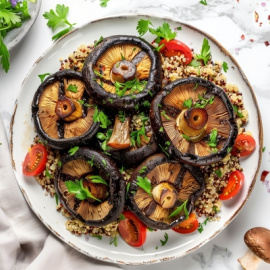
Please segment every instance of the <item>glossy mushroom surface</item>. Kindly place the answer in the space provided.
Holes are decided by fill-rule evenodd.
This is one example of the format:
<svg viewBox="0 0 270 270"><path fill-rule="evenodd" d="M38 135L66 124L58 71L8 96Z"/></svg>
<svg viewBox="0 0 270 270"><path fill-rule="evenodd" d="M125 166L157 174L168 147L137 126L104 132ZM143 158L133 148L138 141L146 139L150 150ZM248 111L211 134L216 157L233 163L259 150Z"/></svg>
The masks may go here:
<svg viewBox="0 0 270 270"><path fill-rule="evenodd" d="M197 166L207 165L219 161L224 158L231 149L238 133L238 129L232 104L224 91L209 81L195 77L189 77L189 78L177 80L166 86L154 99L151 104L150 114L151 124L155 135L160 145L165 153L173 158L192 165Z"/></svg>
<svg viewBox="0 0 270 270"><path fill-rule="evenodd" d="M170 229L186 219L186 215L191 213L195 201L204 189L204 179L200 170L196 167L192 167L167 158L164 154L159 153L148 158L135 170L130 179L130 187L127 195L128 199L128 205L131 211L142 221L150 227L154 229L162 229L160 230ZM139 182L146 182L146 184L148 191L141 186Z"/></svg>
<svg viewBox="0 0 270 270"><path fill-rule="evenodd" d="M89 55L85 62L82 73L86 82L89 94L99 103L108 108L115 110L123 109L124 110L133 110L142 105L143 101L148 100L161 89L162 72L160 56L153 46L142 39L134 36L111 36L104 39Z"/></svg>
<svg viewBox="0 0 270 270"><path fill-rule="evenodd" d="M96 151L85 148L80 148L73 156L68 153L61 156L61 165L58 169L55 179L55 184L56 190L61 200L72 216L79 219L88 225L95 226L103 226L112 222L118 218L124 206L125 194L125 182L114 162L108 157ZM84 186L91 193L92 197L87 196L85 199L79 199L76 197L76 193L68 189L68 183L75 183L82 180Z"/></svg>
<svg viewBox="0 0 270 270"><path fill-rule="evenodd" d="M94 122L93 118L95 110L94 104L85 90L85 85L81 73L69 70L64 70L51 75L40 85L35 94L32 103L32 117L36 131L40 138L49 145L57 149L62 149L69 148L75 145L82 144L86 144L95 135L99 127L99 122Z"/></svg>

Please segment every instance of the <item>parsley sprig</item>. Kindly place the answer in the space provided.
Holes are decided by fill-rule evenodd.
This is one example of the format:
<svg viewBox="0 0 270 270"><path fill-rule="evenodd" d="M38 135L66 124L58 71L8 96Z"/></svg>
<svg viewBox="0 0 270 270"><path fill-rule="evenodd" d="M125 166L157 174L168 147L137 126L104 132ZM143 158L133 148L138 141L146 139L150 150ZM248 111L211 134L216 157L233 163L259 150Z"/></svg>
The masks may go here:
<svg viewBox="0 0 270 270"><path fill-rule="evenodd" d="M55 10L55 12L52 8L51 10L44 13L43 16L44 18L48 20L47 25L54 30L60 26L67 25L68 27L54 35L52 38L52 40L56 40L63 36L69 32L73 29L73 27L76 23L73 24L71 23L67 20L67 16L69 11L69 7L64 5L57 4Z"/></svg>
<svg viewBox="0 0 270 270"><path fill-rule="evenodd" d="M195 59L200 60L202 60L205 66L208 62L211 58L211 54L210 47L208 40L205 38L204 38L200 54L196 54ZM191 63L192 65L192 62Z"/></svg>
<svg viewBox="0 0 270 270"><path fill-rule="evenodd" d="M107 186L108 186L108 184L101 176L97 175L92 175L85 177L90 180L91 180L92 183L96 183L103 184Z"/></svg>
<svg viewBox="0 0 270 270"><path fill-rule="evenodd" d="M71 181L72 180L66 181L65 180L65 184L67 188L69 193L75 194L75 197L80 200L84 200L88 198L94 199L95 200L101 202L100 200L93 196L87 187L84 187L83 183L83 179L77 180L76 178L75 182Z"/></svg>
<svg viewBox="0 0 270 270"><path fill-rule="evenodd" d="M152 194L151 191L152 187L151 182L147 177L137 176L137 185L147 192L152 198Z"/></svg>
<svg viewBox="0 0 270 270"><path fill-rule="evenodd" d="M187 204L188 200L185 200L182 204L175 209L169 216L170 218L176 216L177 216L183 209L186 216L187 219L189 216L189 214L187 208Z"/></svg>
<svg viewBox="0 0 270 270"><path fill-rule="evenodd" d="M217 129L213 129L210 134L209 141L207 143L211 148L215 148L217 145L217 136L218 134Z"/></svg>
<svg viewBox="0 0 270 270"><path fill-rule="evenodd" d="M93 121L96 122L100 122L100 127L104 129L111 125L111 122L108 117L104 112L99 110L96 105L95 108L95 109L93 117Z"/></svg>
<svg viewBox="0 0 270 270"><path fill-rule="evenodd" d="M128 81L124 83L121 83L116 81L114 85L115 85L116 90L116 94L120 97L122 97L125 95L126 91L129 91L129 94L132 94L137 93L143 91L144 88L147 83L147 81L139 81L136 77L135 79Z"/></svg>
<svg viewBox="0 0 270 270"><path fill-rule="evenodd" d="M15 28L20 28L22 25L22 23L31 17L29 13L28 7L28 3L26 0L18 2L17 1L15 6L12 6L11 2L7 0L1 0L0 3L0 55L1 63L2 67L6 73L7 73L10 67L10 55L6 45L4 42L4 38L8 32Z"/></svg>
<svg viewBox="0 0 270 270"><path fill-rule="evenodd" d="M110 130L106 130L108 131L105 133L98 132L96 136L99 140L103 141L101 145L102 150L105 152L106 152L110 149L111 149L107 144L112 134L113 130L112 129L108 129Z"/></svg>

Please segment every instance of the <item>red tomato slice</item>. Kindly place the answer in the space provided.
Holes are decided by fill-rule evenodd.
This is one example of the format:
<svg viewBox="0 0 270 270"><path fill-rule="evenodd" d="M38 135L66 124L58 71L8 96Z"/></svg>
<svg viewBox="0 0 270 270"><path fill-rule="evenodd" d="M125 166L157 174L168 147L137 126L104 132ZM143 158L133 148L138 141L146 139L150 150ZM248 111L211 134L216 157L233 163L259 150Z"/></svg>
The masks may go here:
<svg viewBox="0 0 270 270"><path fill-rule="evenodd" d="M124 211L123 214L126 218L120 221L118 226L118 230L121 236L126 243L134 247L138 247L142 246L145 242L146 239L147 229L146 225L135 216L132 212L128 211Z"/></svg>
<svg viewBox="0 0 270 270"><path fill-rule="evenodd" d="M177 232L177 233L186 234L194 232L198 228L199 224L197 217L195 213L191 213L188 219L182 222L176 226L171 229Z"/></svg>
<svg viewBox="0 0 270 270"><path fill-rule="evenodd" d="M243 157L248 156L254 151L256 143L253 137L247 134L239 134L236 139L236 140L231 152L233 156L234 155L240 154L240 157Z"/></svg>
<svg viewBox="0 0 270 270"><path fill-rule="evenodd" d="M237 170L230 174L228 183L226 187L223 190L219 197L222 200L226 200L230 199L236 195L241 189L244 183L244 175L241 171Z"/></svg>
<svg viewBox="0 0 270 270"><path fill-rule="evenodd" d="M263 183L265 181L266 177L269 173L269 171L264 171L266 170L262 171L261 175L261 179L260 179Z"/></svg>
<svg viewBox="0 0 270 270"><path fill-rule="evenodd" d="M182 54L184 54L186 59L185 65L186 63L186 65L190 63L192 59L192 52L190 48L185 44L178 40L175 40L175 39L167 41L168 40L164 39L160 41L159 45L160 47L163 43L164 44L159 51L161 53L165 56L168 57L179 56Z"/></svg>
<svg viewBox="0 0 270 270"><path fill-rule="evenodd" d="M46 165L47 159L47 151L45 147L41 144L37 144L35 145L29 149L28 153L27 153L23 163L23 174L29 176L35 176L39 174L44 171Z"/></svg>

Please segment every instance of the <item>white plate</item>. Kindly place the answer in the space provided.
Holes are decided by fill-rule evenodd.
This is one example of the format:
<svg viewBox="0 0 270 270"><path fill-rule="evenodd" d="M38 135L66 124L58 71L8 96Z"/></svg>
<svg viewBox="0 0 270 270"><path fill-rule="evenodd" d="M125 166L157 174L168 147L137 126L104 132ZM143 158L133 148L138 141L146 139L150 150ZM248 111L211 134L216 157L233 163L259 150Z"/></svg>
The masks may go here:
<svg viewBox="0 0 270 270"><path fill-rule="evenodd" d="M179 31L179 38L199 53L204 36L209 40L213 59L227 62L230 68L226 74L228 82L237 84L243 94L244 103L249 112L249 122L245 128L251 131L257 143L256 151L248 158L241 162L246 178L243 189L237 197L225 203L222 208L220 221L208 223L201 234L197 232L189 235L182 235L168 230L169 239L166 245L161 246L160 239L164 239L164 231L148 232L147 240L143 248L132 248L119 238L117 247L110 245L110 238L104 237L100 240L83 236L75 236L65 229L66 218L55 210L55 200L47 196L43 196L44 192L34 179L23 176L21 166L27 151L35 135L31 117L31 102L34 94L40 83L39 74L56 72L60 68L59 58L66 58L81 44L91 44L101 36L105 37L116 34L122 34L137 35L136 29L137 21L141 18L148 19L144 16L129 16L125 17L113 17L92 22L72 32L57 42L42 55L34 65L24 82L20 93L18 97L13 120L11 124L11 147L13 163L17 181L29 205L42 222L56 235L65 242L86 255L105 261L128 264L140 264L153 263L178 258L194 251L214 237L224 229L239 212L248 198L254 185L261 160L262 136L261 118L255 96L251 87L239 66L226 50L214 40L211 36L183 23L151 16L151 20L156 28L166 20L173 28L181 26L183 30ZM153 41L153 35L145 35L145 40Z"/></svg>
<svg viewBox="0 0 270 270"><path fill-rule="evenodd" d="M18 28L16 28L8 32L4 39L4 41L9 51L11 50L18 45L18 43L22 41L22 40L28 32L34 23L39 13L39 12L41 5L42 0L38 0L34 3L28 1L28 7L31 18L23 22L22 26Z"/></svg>

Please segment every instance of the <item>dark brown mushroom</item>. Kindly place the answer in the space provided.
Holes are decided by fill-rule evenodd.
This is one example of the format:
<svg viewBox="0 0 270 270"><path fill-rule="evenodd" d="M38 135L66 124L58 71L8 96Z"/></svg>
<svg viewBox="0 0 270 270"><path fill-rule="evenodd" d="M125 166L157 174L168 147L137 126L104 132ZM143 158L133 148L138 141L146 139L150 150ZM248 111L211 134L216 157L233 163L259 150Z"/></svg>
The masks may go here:
<svg viewBox="0 0 270 270"><path fill-rule="evenodd" d="M150 227L154 229L170 229L186 219L186 213L190 214L194 206L194 202L204 189L204 178L200 170L196 167L192 167L186 164L182 164L174 160L170 160L163 154L159 153L148 158L135 170L130 179L130 187L127 195L128 201L128 206L133 213L142 221ZM139 183L146 181L147 190Z"/></svg>
<svg viewBox="0 0 270 270"><path fill-rule="evenodd" d="M104 106L113 110L134 110L145 101L151 99L153 95L161 89L162 73L160 56L153 46L142 39L134 36L112 36L104 39L89 55L85 62L82 73L85 79L89 94L98 102ZM124 82L128 84L123 85Z"/></svg>
<svg viewBox="0 0 270 270"><path fill-rule="evenodd" d="M149 119L148 114L143 112L132 114L123 114L123 111L121 111L121 121L118 113L115 117L115 121L104 133L100 132L97 135L99 148L101 148L104 152L108 154L119 164L123 164L126 166L133 166L139 164L149 156L157 152L158 146L154 137L153 134Z"/></svg>
<svg viewBox="0 0 270 270"><path fill-rule="evenodd" d="M32 103L32 117L36 131L41 140L45 141L47 144L57 149L65 149L83 143L87 144L96 133L99 127L99 122L94 122L93 117L95 110L94 104L85 90L85 85L81 73L69 70L63 70L65 71L60 71L50 76L40 85L35 94Z"/></svg>
<svg viewBox="0 0 270 270"><path fill-rule="evenodd" d="M150 113L151 124L155 135L162 149L165 153L173 158L192 165L198 166L205 165L217 162L225 157L232 147L238 132L238 128L236 122L233 107L228 97L224 91L209 81L195 77L190 77L183 79L177 80L166 86L154 99L151 104Z"/></svg>
<svg viewBox="0 0 270 270"><path fill-rule="evenodd" d="M246 244L249 249L247 251L244 256L239 259L238 260L242 267L246 270L256 270L261 261L262 260L266 262L266 263L270 263L270 230L267 229L262 227L256 227L247 231L244 236L244 240Z"/></svg>
<svg viewBox="0 0 270 270"><path fill-rule="evenodd" d="M55 187L60 199L72 216L79 219L88 225L93 226L104 226L116 220L119 216L124 207L125 193L125 182L114 162L108 157L96 151L85 148L80 148L73 156L67 153L61 156L61 165L58 169L55 178ZM82 186L87 189L91 196L87 196L83 199L76 195L75 191L69 189L69 184L79 183L81 181L80 187Z"/></svg>

